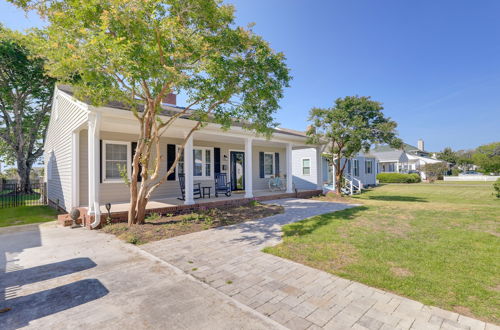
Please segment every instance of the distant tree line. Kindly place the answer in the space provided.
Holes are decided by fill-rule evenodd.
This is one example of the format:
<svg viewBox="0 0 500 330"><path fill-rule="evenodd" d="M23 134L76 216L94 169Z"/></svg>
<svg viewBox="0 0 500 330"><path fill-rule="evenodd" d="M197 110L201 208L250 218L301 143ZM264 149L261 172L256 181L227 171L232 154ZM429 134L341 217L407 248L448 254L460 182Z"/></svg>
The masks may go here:
<svg viewBox="0 0 500 330"><path fill-rule="evenodd" d="M441 152L437 154L437 158L449 163L454 174L457 174L461 171L466 171L472 169L475 165L478 171L487 174L495 174L500 173L500 142L495 142L483 145L482 145L472 150L460 150L454 151L449 147L444 148Z"/></svg>

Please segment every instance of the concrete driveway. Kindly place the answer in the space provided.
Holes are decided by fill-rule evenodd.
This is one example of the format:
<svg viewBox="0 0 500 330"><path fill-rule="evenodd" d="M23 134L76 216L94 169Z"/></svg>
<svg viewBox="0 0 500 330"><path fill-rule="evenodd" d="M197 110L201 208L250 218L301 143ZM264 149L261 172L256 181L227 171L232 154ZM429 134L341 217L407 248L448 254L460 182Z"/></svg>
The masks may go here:
<svg viewBox="0 0 500 330"><path fill-rule="evenodd" d="M109 235L83 229L58 228L53 222L39 225L18 226L0 229L0 309L11 309L0 313L0 329L11 329L23 327L42 329L73 329L77 328L136 329L150 328L165 329L278 329L279 325L221 293L201 283L148 255L137 248L126 244Z"/></svg>

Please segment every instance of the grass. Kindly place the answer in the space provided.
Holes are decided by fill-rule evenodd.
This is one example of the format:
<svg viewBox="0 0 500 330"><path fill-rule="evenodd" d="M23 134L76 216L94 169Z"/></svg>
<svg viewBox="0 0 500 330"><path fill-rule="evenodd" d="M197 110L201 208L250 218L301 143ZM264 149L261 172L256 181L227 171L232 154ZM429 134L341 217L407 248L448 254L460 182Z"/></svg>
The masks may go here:
<svg viewBox="0 0 500 330"><path fill-rule="evenodd" d="M0 208L0 227L4 227L18 225L46 222L56 220L57 211L47 206L18 206L20 207Z"/></svg>
<svg viewBox="0 0 500 330"><path fill-rule="evenodd" d="M363 206L318 216L285 226L283 243L274 247L266 248L265 251L283 257L350 279L393 292L422 302L495 323L500 323L500 199L493 197L491 185L464 184L460 185L414 184L383 185L351 199Z"/></svg>

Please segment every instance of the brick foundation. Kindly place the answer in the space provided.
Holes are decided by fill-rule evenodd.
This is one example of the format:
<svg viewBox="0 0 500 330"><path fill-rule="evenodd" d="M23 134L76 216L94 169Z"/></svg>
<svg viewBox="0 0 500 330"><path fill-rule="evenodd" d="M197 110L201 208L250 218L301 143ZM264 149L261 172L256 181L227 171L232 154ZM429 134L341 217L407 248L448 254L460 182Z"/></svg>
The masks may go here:
<svg viewBox="0 0 500 330"><path fill-rule="evenodd" d="M190 213L200 209L244 205L254 200L259 201L264 201L287 198L310 198L322 194L322 190L310 190L293 193L284 193L272 195L259 196L252 198L227 199L210 202L204 202L199 204L187 205L179 205L160 208L147 209L147 214L152 214L154 213L162 215L170 214L174 215ZM86 214L86 208L80 208L81 215L77 222L90 229L91 229L90 225L94 220L94 216L90 216ZM122 212L111 212L110 221L112 223L126 222L128 219L128 214L127 210ZM68 214L58 216L59 223L64 226L71 226L71 219ZM101 223L99 227L106 225L108 214L101 214Z"/></svg>

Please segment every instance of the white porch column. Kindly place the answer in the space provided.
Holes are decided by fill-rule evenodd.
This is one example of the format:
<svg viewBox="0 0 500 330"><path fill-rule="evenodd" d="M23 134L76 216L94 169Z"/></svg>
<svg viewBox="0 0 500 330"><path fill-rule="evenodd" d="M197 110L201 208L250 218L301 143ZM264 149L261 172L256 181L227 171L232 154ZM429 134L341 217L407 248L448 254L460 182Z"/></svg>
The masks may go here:
<svg viewBox="0 0 500 330"><path fill-rule="evenodd" d="M289 143L286 146L286 192L288 193L292 193L293 191L293 175L292 170L293 166L292 155L292 145L293 144Z"/></svg>
<svg viewBox="0 0 500 330"><path fill-rule="evenodd" d="M72 185L71 204L72 208L76 208L80 206L79 199L80 201L79 194L79 186L80 181L79 170L79 160L80 156L79 149L79 145L80 129L76 129L76 130L72 132L72 172L71 179Z"/></svg>
<svg viewBox="0 0 500 330"><path fill-rule="evenodd" d="M317 178L317 189L322 190L323 188L323 178L322 163L323 165L322 159L323 161L322 154L322 149L321 147L317 147L316 150L317 158L316 156L316 160L317 166L316 164Z"/></svg>
<svg viewBox="0 0 500 330"><path fill-rule="evenodd" d="M184 205L190 205L194 204L193 191L193 135L191 135L186 142L184 149L184 163L185 185L185 198Z"/></svg>
<svg viewBox="0 0 500 330"><path fill-rule="evenodd" d="M89 204L89 215L95 215L95 220L93 226L97 226L100 222L100 157L100 129L101 113L89 113L88 118L88 169L89 173L88 178L89 179L88 186L88 190L89 196L88 200Z"/></svg>
<svg viewBox="0 0 500 330"><path fill-rule="evenodd" d="M252 138L246 138L245 141L245 198L253 198L253 184L252 171L253 173L252 164Z"/></svg>

